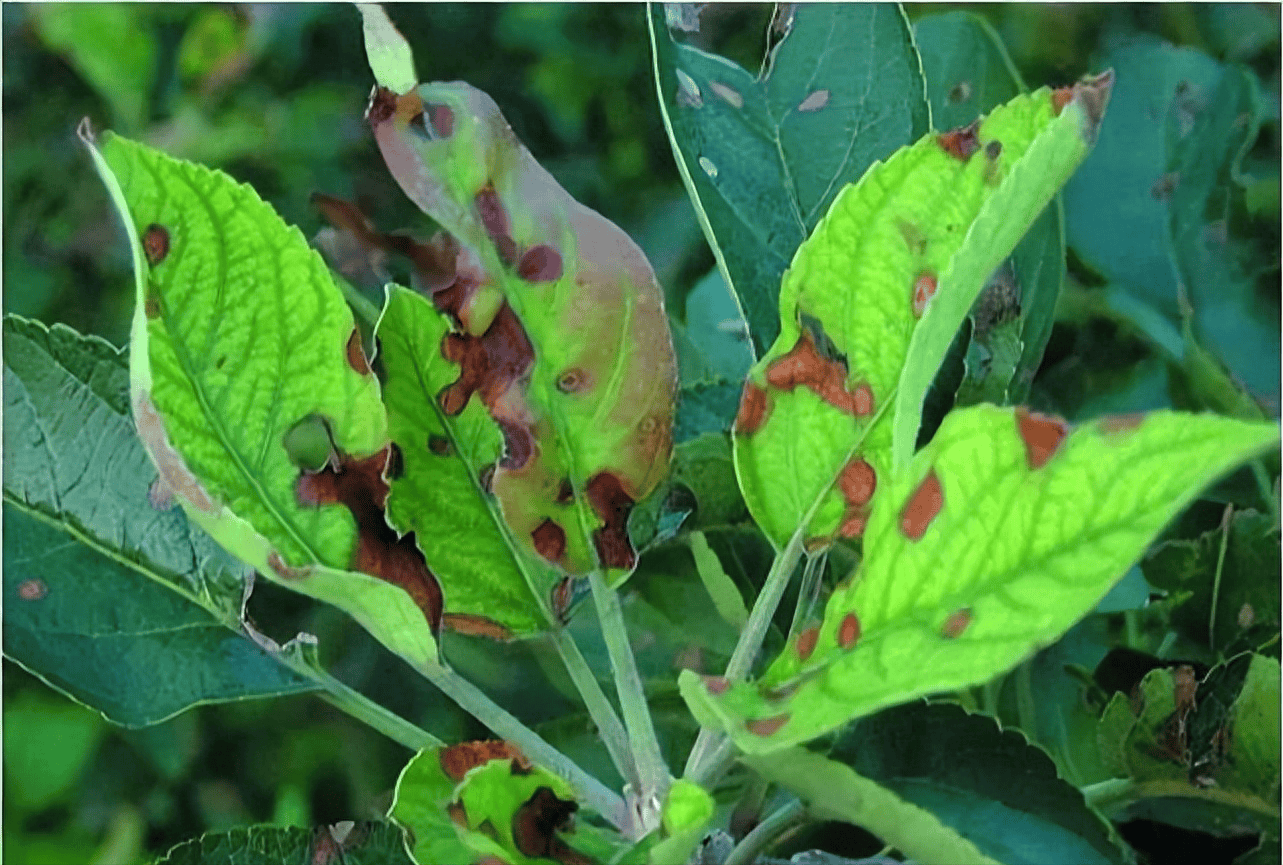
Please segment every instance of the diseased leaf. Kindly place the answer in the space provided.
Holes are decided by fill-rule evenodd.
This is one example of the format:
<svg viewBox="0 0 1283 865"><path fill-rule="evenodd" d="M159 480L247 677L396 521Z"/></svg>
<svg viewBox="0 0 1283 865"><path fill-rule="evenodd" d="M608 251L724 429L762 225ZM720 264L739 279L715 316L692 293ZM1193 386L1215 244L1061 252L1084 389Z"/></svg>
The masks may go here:
<svg viewBox="0 0 1283 865"><path fill-rule="evenodd" d="M683 694L702 724L727 730L745 752L760 753L804 741L857 717L920 695L960 688L991 678L1053 640L1094 607L1172 517L1215 477L1277 442L1277 427L1216 417L1157 412L1142 417L1105 418L1071 431L1060 421L1016 409L978 406L951 412L930 445L917 454L907 473L890 478L869 516L860 571L834 591L816 633L802 633L756 683L703 682L688 672L680 680Z"/></svg>
<svg viewBox="0 0 1283 865"><path fill-rule="evenodd" d="M751 514L778 549L802 526L808 538L859 537L878 485L913 452L924 398L952 340L986 279L1085 153L1108 94L1108 76L1072 89L1018 97L975 126L921 139L843 190L811 238L800 247L784 280L780 298L782 329L777 342L749 373L735 427L735 466ZM894 399L894 422L878 420Z"/></svg>
<svg viewBox="0 0 1283 865"><path fill-rule="evenodd" d="M621 861L615 858L630 847L620 836L572 818L578 808L566 783L544 768L532 765L517 749L503 741L485 741L421 750L402 771L389 816L411 833L410 854L416 863L478 863L495 859L517 865L530 865L551 860L568 865L582 865L594 861L644 862L644 846L634 848Z"/></svg>
<svg viewBox="0 0 1283 865"><path fill-rule="evenodd" d="M295 862L311 865L409 865L412 861L407 854L402 831L390 823L367 821L356 823L346 822L306 829L298 827L265 825L242 827L220 832L210 832L172 847L155 865L278 865Z"/></svg>
<svg viewBox="0 0 1283 865"><path fill-rule="evenodd" d="M124 223L133 251L137 299L131 339L131 402L138 431L166 489L182 504L190 519L261 574L347 611L389 648L416 664L435 657L434 629L440 620L440 592L411 542L397 539L382 517L387 453L386 416L349 310L319 255L249 188L218 172L168 157L145 146L107 133L99 149L81 132ZM319 422L331 437L331 460L322 472L308 471L292 464L285 440L296 427Z"/></svg>
<svg viewBox="0 0 1283 865"><path fill-rule="evenodd" d="M399 452L399 473L392 477L386 506L389 522L401 532L410 532L442 588L445 624L456 630L500 637L525 636L545 629L567 614L573 591L568 585L556 593L564 578L552 565L513 539L486 482L504 457L502 436L480 401L470 401L457 415L446 414L436 397L460 377L460 366L441 355L441 342L450 331L449 321L420 294L392 285L377 331L390 435ZM536 529L535 549L550 542Z"/></svg>
<svg viewBox="0 0 1283 865"><path fill-rule="evenodd" d="M157 723L196 704L299 692L312 687L236 630L247 572L174 508L149 506L149 485L156 476L128 415L128 374L125 356L102 340L7 315L4 321L4 605L4 654L68 696L103 713L112 722L133 727Z"/></svg>
<svg viewBox="0 0 1283 865"><path fill-rule="evenodd" d="M389 169L408 196L451 235L436 239L436 282L423 286L457 327L440 342L443 355L460 366L459 378L437 396L446 415L459 414L476 394L504 436L504 454L493 472L491 486L513 535L526 548L572 576L603 568L626 574L636 563L626 528L630 509L664 480L671 457L676 365L660 288L641 250L614 224L572 199L516 138L491 97L462 82L425 84L401 94L381 86L366 113Z"/></svg>
<svg viewBox="0 0 1283 865"><path fill-rule="evenodd" d="M723 58L682 43L679 31L668 22L666 8L651 3L648 16L660 104L678 165L708 241L743 310L758 357L766 351L781 330L777 304L781 278L799 245L811 234L843 186L860 178L869 166L929 131L930 119L918 57L904 13L894 4L800 4L779 6L769 35L772 45L760 77Z"/></svg>
<svg viewBox="0 0 1283 865"><path fill-rule="evenodd" d="M968 713L956 705L915 702L861 719L840 737L828 756L931 813L994 859L1012 865L1018 863L1056 865L1066 862L1121 863L1127 859L1112 839L1110 825L1088 807L1081 792L1060 778L1050 757L1016 730L1003 730L993 719Z"/></svg>
<svg viewBox="0 0 1283 865"><path fill-rule="evenodd" d="M653 865L666 865L671 862L687 862L715 813L715 801L704 788L686 779L677 779L670 788L663 812L663 828L665 839L653 847L648 861Z"/></svg>

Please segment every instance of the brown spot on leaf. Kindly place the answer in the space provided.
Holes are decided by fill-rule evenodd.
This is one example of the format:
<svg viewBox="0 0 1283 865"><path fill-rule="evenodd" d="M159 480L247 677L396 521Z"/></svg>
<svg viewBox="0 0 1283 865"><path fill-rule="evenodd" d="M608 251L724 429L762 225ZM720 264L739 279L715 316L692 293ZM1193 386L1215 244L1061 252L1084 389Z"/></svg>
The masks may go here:
<svg viewBox="0 0 1283 865"><path fill-rule="evenodd" d="M146 228L143 234L142 241L145 257L153 267L161 263L168 255L170 248L170 234L166 228L158 224L153 223Z"/></svg>
<svg viewBox="0 0 1283 865"><path fill-rule="evenodd" d="M295 488L298 502L306 507L340 502L349 509L358 527L358 541L352 564L356 570L380 578L405 590L424 614L433 632L439 631L443 601L440 587L417 547L413 532L400 538L384 519L384 507L389 487L383 476L391 449L387 447L363 460L340 454L337 467L328 467L318 472L301 474Z"/></svg>
<svg viewBox="0 0 1283 865"><path fill-rule="evenodd" d="M787 724L791 717L791 713L785 713L768 718L748 720L745 724L745 728L748 732L761 737L768 737L774 734Z"/></svg>
<svg viewBox="0 0 1283 865"><path fill-rule="evenodd" d="M813 625L804 629L798 636L796 642L796 648L799 659L804 662L807 661L814 651L818 642L819 632L818 626Z"/></svg>
<svg viewBox="0 0 1283 865"><path fill-rule="evenodd" d="M827 89L821 89L812 92L799 104L797 110L800 112L812 112L819 111L827 105L831 96L831 92Z"/></svg>
<svg viewBox="0 0 1283 865"><path fill-rule="evenodd" d="M1002 150L1002 142L995 140L986 144L984 149L986 158L991 161L996 161L1000 157Z"/></svg>
<svg viewBox="0 0 1283 865"><path fill-rule="evenodd" d="M546 518L532 531L531 536L536 552L546 560L555 564L561 562L566 549L566 535L564 529L550 518Z"/></svg>
<svg viewBox="0 0 1283 865"><path fill-rule="evenodd" d="M399 479L404 476L405 471L404 456L400 446L395 443L390 443L388 460L385 472L385 477L390 481L394 481Z"/></svg>
<svg viewBox="0 0 1283 865"><path fill-rule="evenodd" d="M358 374L365 375L370 374L370 368L361 343L361 338L358 330L354 327L345 347L347 362Z"/></svg>
<svg viewBox="0 0 1283 865"><path fill-rule="evenodd" d="M912 305L914 316L919 319L924 313L928 304L936 292L938 285L936 275L930 271L925 271L919 275L914 284L912 296Z"/></svg>
<svg viewBox="0 0 1283 865"><path fill-rule="evenodd" d="M559 279L563 273L563 262L560 253L549 245L540 244L528 249L522 257L517 269L519 277L530 282L547 282Z"/></svg>
<svg viewBox="0 0 1283 865"><path fill-rule="evenodd" d="M43 581L37 578L31 578L21 582L18 587L18 594L20 599L26 601L37 601L42 599L47 596L48 592L47 584Z"/></svg>
<svg viewBox="0 0 1283 865"><path fill-rule="evenodd" d="M396 112L397 96L394 92L387 88L379 86L372 93L365 115L367 122L373 127L388 121Z"/></svg>
<svg viewBox="0 0 1283 865"><path fill-rule="evenodd" d="M872 466L861 457L856 457L846 464L838 478L838 485L848 505L860 507L868 503L871 499L876 489L877 480L876 473Z"/></svg>
<svg viewBox="0 0 1283 865"><path fill-rule="evenodd" d="M966 163L970 158L980 147L980 142L978 136L979 121L977 120L966 126L957 128L941 134L937 136L937 140L942 149L951 156Z"/></svg>
<svg viewBox="0 0 1283 865"><path fill-rule="evenodd" d="M916 542L921 540L930 524L938 515L944 503L942 488L935 470L931 469L927 475L908 499L902 511L899 526L901 531L908 539Z"/></svg>
<svg viewBox="0 0 1283 865"><path fill-rule="evenodd" d="M457 633L473 636L480 636L500 641L510 641L514 636L511 630L488 618L479 615L456 613L446 613L443 617L444 626Z"/></svg>
<svg viewBox="0 0 1283 865"><path fill-rule="evenodd" d="M962 634L972 621L972 614L970 608L963 608L951 614L946 620L941 629L941 635L947 639L955 639Z"/></svg>
<svg viewBox="0 0 1283 865"><path fill-rule="evenodd" d="M505 300L482 337L456 333L447 334L442 343L442 353L445 358L460 365L460 377L440 394L440 403L447 414L454 415L462 411L474 391L494 416L499 399L527 373L534 361L533 346L515 313Z"/></svg>
<svg viewBox="0 0 1283 865"><path fill-rule="evenodd" d="M150 320L155 320L161 316L161 307L159 299L157 295L149 291L144 300L144 309L146 317Z"/></svg>
<svg viewBox="0 0 1283 865"><path fill-rule="evenodd" d="M853 612L847 614L840 623L837 634L837 641L840 648L844 650L849 650L855 646L861 635L861 626L857 615Z"/></svg>
<svg viewBox="0 0 1283 865"><path fill-rule="evenodd" d="M511 470L518 470L524 467L535 454L535 440L529 429L516 423L496 417L496 423L499 427L504 439L504 453L499 462L500 467Z"/></svg>
<svg viewBox="0 0 1283 865"><path fill-rule="evenodd" d="M972 89L970 82L964 80L959 82L950 89L947 97L951 103L959 103L965 101L971 97Z"/></svg>
<svg viewBox="0 0 1283 865"><path fill-rule="evenodd" d="M446 810L449 819L456 825L462 828L468 828L468 820L465 805L461 802L452 802L447 805Z"/></svg>
<svg viewBox="0 0 1283 865"><path fill-rule="evenodd" d="M862 537L867 526L869 515L867 511L847 509L839 528L840 536L847 539Z"/></svg>
<svg viewBox="0 0 1283 865"><path fill-rule="evenodd" d="M868 384L863 382L858 384L852 393L852 403L854 411L857 416L866 416L872 413L874 408L874 401L872 389Z"/></svg>
<svg viewBox="0 0 1283 865"><path fill-rule="evenodd" d="M575 577L567 576L557 583L551 591L551 603L552 611L559 622L564 622L569 614L570 608L574 600L575 590Z"/></svg>
<svg viewBox="0 0 1283 865"><path fill-rule="evenodd" d="M490 463L481 467L478 473L478 483L483 490L488 494L493 493L493 481L496 468L496 463Z"/></svg>
<svg viewBox="0 0 1283 865"><path fill-rule="evenodd" d="M600 562L605 567L629 570L635 565L635 556L627 532L627 523L634 501L624 490L618 477L610 472L603 470L589 480L585 490L588 499L596 515L604 521L604 525L593 533L593 539Z"/></svg>
<svg viewBox="0 0 1283 865"><path fill-rule="evenodd" d="M729 690L730 686L729 680L724 677L718 676L706 676L703 681L706 688L711 695L715 696L719 696Z"/></svg>
<svg viewBox="0 0 1283 865"><path fill-rule="evenodd" d="M511 235L511 223L505 208L492 184L488 183L475 196L474 203L482 223L495 245L503 262L510 266L516 263L517 246Z"/></svg>
<svg viewBox="0 0 1283 865"><path fill-rule="evenodd" d="M1034 470L1042 468L1057 451L1069 431L1068 424L1061 419L1032 412L1021 406L1015 410L1018 432L1025 445L1028 466Z"/></svg>
<svg viewBox="0 0 1283 865"><path fill-rule="evenodd" d="M579 393L591 387L592 377L589 372L581 368L572 368L562 372L556 379L556 388L563 393Z"/></svg>
<svg viewBox="0 0 1283 865"><path fill-rule="evenodd" d="M1064 87L1053 90L1052 96L1053 116L1059 116L1062 112L1064 108L1073 98L1073 89L1070 87Z"/></svg>
<svg viewBox="0 0 1283 865"><path fill-rule="evenodd" d="M438 456L449 456L453 451L453 445L447 437L439 434L434 433L429 435L428 440L428 448L430 452Z"/></svg>
<svg viewBox="0 0 1283 865"><path fill-rule="evenodd" d="M447 777L456 782L462 781L470 770L494 760L508 759L528 770L532 764L516 746L504 740L481 740L456 744L442 748L438 755L440 766Z"/></svg>
<svg viewBox="0 0 1283 865"><path fill-rule="evenodd" d="M557 504L568 504L573 498L574 493L573 486L569 478L563 478L560 482L555 500Z"/></svg>
<svg viewBox="0 0 1283 865"><path fill-rule="evenodd" d="M520 853L529 857L551 859L565 865L593 865L594 860L568 846L556 833L570 828L572 815L579 809L576 802L559 799L549 786L540 786L534 793L513 815L511 827L514 845Z"/></svg>
<svg viewBox="0 0 1283 865"><path fill-rule="evenodd" d="M133 404L135 424L141 438L157 466L160 479L167 489L204 513L217 514L219 509L170 443L162 420L147 392L140 392Z"/></svg>
<svg viewBox="0 0 1283 865"><path fill-rule="evenodd" d="M767 416L769 405L767 392L748 378L745 382L734 426L735 431L740 435L749 436L758 430Z"/></svg>
<svg viewBox="0 0 1283 865"><path fill-rule="evenodd" d="M742 95L730 86L718 81L709 81L709 87L718 97L734 108L739 109L743 107L744 101Z"/></svg>
<svg viewBox="0 0 1283 865"><path fill-rule="evenodd" d="M310 567L295 567L288 565L277 551L274 550L268 553L267 562L272 571L282 580L289 581L303 579L311 575L314 570Z"/></svg>
<svg viewBox="0 0 1283 865"><path fill-rule="evenodd" d="M807 386L822 399L842 411L855 415L861 414L860 408L871 408L871 392L857 401L856 393L847 390L845 383L847 371L845 364L836 359L825 357L817 350L814 339L809 331L804 330L794 347L785 355L776 360L767 370L767 380L774 387L790 391L799 385Z"/></svg>

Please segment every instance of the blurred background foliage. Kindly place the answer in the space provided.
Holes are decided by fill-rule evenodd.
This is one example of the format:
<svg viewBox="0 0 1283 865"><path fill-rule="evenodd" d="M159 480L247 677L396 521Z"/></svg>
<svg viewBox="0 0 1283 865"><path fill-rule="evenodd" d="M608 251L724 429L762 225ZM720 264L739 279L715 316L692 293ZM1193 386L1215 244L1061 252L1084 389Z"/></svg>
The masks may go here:
<svg viewBox="0 0 1283 865"><path fill-rule="evenodd" d="M132 283L122 232L74 130L81 117L179 156L220 168L252 186L310 238L324 225L309 199L316 191L357 201L383 231L418 225L416 212L389 177L361 116L371 84L356 9L338 5L5 4L3 8L3 269L5 310L101 335L120 346L128 337ZM198 708L143 731L116 729L6 660L4 668L4 856L14 863L143 863L202 831L260 822L302 826L382 815L407 752L309 696ZM694 339L715 332L726 307L725 291L693 291L714 265L676 170L655 97L643 8L638 5L423 4L389 9L415 49L422 79L466 80L493 95L521 139L571 193L628 230L651 256L673 315ZM1241 246L1240 270L1276 339L1258 363L1277 372L1279 256L1279 6L1266 4L1004 5L964 7L990 20L1029 86L1070 83L1128 44L1170 43L1245 69L1261 98L1260 132L1233 166L1229 192L1207 216ZM1069 417L1160 406L1214 407L1237 392L1205 384L1224 370L1196 344L1175 357L1184 335L1111 304L1109 277L1078 258L1071 212L1069 278L1033 398ZM695 730L673 686L678 666L715 666L734 642L699 590L688 550L669 545L644 556L628 611L644 672L655 686L658 721L671 762L679 766ZM483 734L341 615L262 585L250 609L262 627L282 642L299 629L316 634L335 674L448 741ZM551 655L536 644L501 647L449 636L446 648L458 668L604 779L615 780ZM705 10L701 35L707 46L753 70L761 65L769 7L726 6ZM743 528L709 529L724 562L748 563L731 575L747 589L762 578L760 536ZM1195 539L1218 524L1219 507L1189 514L1172 536ZM604 668L603 653L581 616L575 623L588 655ZM907 7L911 19L960 7L931 4ZM731 476L708 462L697 466L724 485ZM1254 394L1277 417L1278 393ZM1227 482L1232 489L1256 489L1250 475Z"/></svg>

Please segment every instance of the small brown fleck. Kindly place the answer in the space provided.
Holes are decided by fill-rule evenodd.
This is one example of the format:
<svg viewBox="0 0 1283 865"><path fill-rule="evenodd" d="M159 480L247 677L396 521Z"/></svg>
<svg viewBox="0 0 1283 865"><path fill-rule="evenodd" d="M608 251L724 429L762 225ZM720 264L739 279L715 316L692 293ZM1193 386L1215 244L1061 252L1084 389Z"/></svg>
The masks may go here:
<svg viewBox="0 0 1283 865"><path fill-rule="evenodd" d="M1000 157L1002 150L1002 142L995 140L986 144L984 149L986 158L992 161L996 161Z"/></svg>
<svg viewBox="0 0 1283 865"><path fill-rule="evenodd" d="M916 318L921 318L925 311L928 304L936 292L938 285L936 275L930 271L926 271L919 275L913 286L912 301L913 312Z"/></svg>
<svg viewBox="0 0 1283 865"><path fill-rule="evenodd" d="M557 504L568 504L573 498L574 493L573 486L569 478L563 478L560 482L555 500Z"/></svg>
<svg viewBox="0 0 1283 865"><path fill-rule="evenodd" d="M457 633L472 636L479 636L503 642L511 640L514 636L511 630L500 624L486 617L477 615L457 613L448 613L443 615L442 620L444 626Z"/></svg>
<svg viewBox="0 0 1283 865"><path fill-rule="evenodd" d="M799 659L804 662L807 661L814 651L818 642L819 632L818 626L813 625L800 632L796 640L796 648Z"/></svg>
<svg viewBox="0 0 1283 865"><path fill-rule="evenodd" d="M953 103L958 103L966 101L971 97L972 90L971 84L967 81L961 81L949 90L948 97L949 101Z"/></svg>
<svg viewBox="0 0 1283 865"><path fill-rule="evenodd" d="M941 635L947 639L955 639L961 635L972 621L972 614L970 608L963 608L953 613L946 619L941 631Z"/></svg>
<svg viewBox="0 0 1283 865"><path fill-rule="evenodd" d="M558 280L563 275L563 262L560 253L549 245L539 244L527 250L521 258L517 269L519 277L530 282L548 282Z"/></svg>
<svg viewBox="0 0 1283 865"><path fill-rule="evenodd" d="M862 507L870 501L876 489L877 481L876 473L872 466L860 456L850 461L843 469L838 479L838 485L848 505L856 507Z"/></svg>
<svg viewBox="0 0 1283 865"><path fill-rule="evenodd" d="M837 635L837 641L840 648L844 650L848 650L855 646L861 635L861 626L857 615L853 612L847 614L840 623Z"/></svg>
<svg viewBox="0 0 1283 865"><path fill-rule="evenodd" d="M453 446L447 437L439 434L434 433L429 435L428 440L428 448L430 452L438 456L449 456L453 450Z"/></svg>
<svg viewBox="0 0 1283 865"><path fill-rule="evenodd" d="M145 229L142 240L145 256L150 264L154 267L161 263L167 256L170 250L170 235L166 228L158 224L153 223Z"/></svg>
<svg viewBox="0 0 1283 865"><path fill-rule="evenodd" d="M145 315L150 320L155 320L161 316L161 308L159 299L156 294L150 292L145 296L144 307Z"/></svg>
<svg viewBox="0 0 1283 865"><path fill-rule="evenodd" d="M559 831L570 831L572 827L572 818L579 805L573 801L561 800L550 787L542 786L537 788L530 798L516 810L510 823L513 845L524 856L537 859L551 859L563 865L591 865L596 861L573 848L555 834Z"/></svg>
<svg viewBox="0 0 1283 865"><path fill-rule="evenodd" d="M1034 470L1042 468L1054 455L1068 433L1069 427L1062 419L1028 411L1024 406L1018 406L1015 411L1018 432L1025 445L1027 460L1030 468Z"/></svg>
<svg viewBox="0 0 1283 865"><path fill-rule="evenodd" d="M462 828L468 828L468 822L465 805L461 802L453 802L448 804L446 809L448 817L453 823Z"/></svg>
<svg viewBox="0 0 1283 865"><path fill-rule="evenodd" d="M948 131L937 136L938 143L949 155L965 163L980 147L978 135L979 121L975 121L967 126Z"/></svg>
<svg viewBox="0 0 1283 865"><path fill-rule="evenodd" d="M563 393L579 393L591 387L592 377L590 373L580 368L573 368L563 371L556 380L557 389Z"/></svg>
<svg viewBox="0 0 1283 865"><path fill-rule="evenodd" d="M48 592L47 584L43 581L37 578L31 578L21 582L18 587L18 592L20 599L27 601L37 601L42 599L47 596Z"/></svg>
<svg viewBox="0 0 1283 865"><path fill-rule="evenodd" d="M931 469L927 475L908 499L902 511L899 526L902 533L909 539L916 542L921 540L931 523L938 515L942 508L944 501L942 488L935 470Z"/></svg>
<svg viewBox="0 0 1283 865"><path fill-rule="evenodd" d="M792 713L785 713L768 718L748 720L745 724L746 731L758 736L767 737L773 735L789 722Z"/></svg>
<svg viewBox="0 0 1283 865"><path fill-rule="evenodd" d="M551 604L552 610L558 621L564 622L569 612L574 599L575 589L575 577L567 576L557 583L551 591Z"/></svg>
<svg viewBox="0 0 1283 865"><path fill-rule="evenodd" d="M564 529L550 518L545 518L531 533L536 552L549 562L558 563L564 555L566 548L566 537Z"/></svg>
<svg viewBox="0 0 1283 865"><path fill-rule="evenodd" d="M737 434L744 436L750 436L759 429L767 416L769 407L768 396L765 390L757 385L749 377L745 382L734 427Z"/></svg>
<svg viewBox="0 0 1283 865"><path fill-rule="evenodd" d="M874 408L874 401L872 389L867 383L860 383L852 393L852 400L854 412L857 416L865 417L871 414Z"/></svg>
<svg viewBox="0 0 1283 865"><path fill-rule="evenodd" d="M1053 115L1058 117L1062 112L1065 106L1072 100L1074 96L1073 89L1068 87L1054 89L1052 95Z"/></svg>
<svg viewBox="0 0 1283 865"><path fill-rule="evenodd" d="M286 581L301 579L311 575L312 569L307 567L298 568L287 565L284 560L277 551L271 551L267 558L268 565L277 576Z"/></svg>
<svg viewBox="0 0 1283 865"><path fill-rule="evenodd" d="M800 112L813 112L821 110L828 104L831 94L828 89L822 89L811 92L798 106L797 110Z"/></svg>
<svg viewBox="0 0 1283 865"><path fill-rule="evenodd" d="M359 332L355 327L345 345L346 356L348 364L360 375L366 375L370 374L370 368L362 346Z"/></svg>
<svg viewBox="0 0 1283 865"><path fill-rule="evenodd" d="M847 539L862 537L867 527L869 515L865 510L849 512L845 514L839 529L840 536Z"/></svg>
<svg viewBox="0 0 1283 865"><path fill-rule="evenodd" d="M703 681L708 692L714 696L719 696L727 691L730 687L730 683L726 678L718 676L706 676Z"/></svg>
<svg viewBox="0 0 1283 865"><path fill-rule="evenodd" d="M388 480L393 481L397 480L404 476L405 471L404 456L400 446L394 442L389 445L389 452L387 464L385 468L384 475Z"/></svg>

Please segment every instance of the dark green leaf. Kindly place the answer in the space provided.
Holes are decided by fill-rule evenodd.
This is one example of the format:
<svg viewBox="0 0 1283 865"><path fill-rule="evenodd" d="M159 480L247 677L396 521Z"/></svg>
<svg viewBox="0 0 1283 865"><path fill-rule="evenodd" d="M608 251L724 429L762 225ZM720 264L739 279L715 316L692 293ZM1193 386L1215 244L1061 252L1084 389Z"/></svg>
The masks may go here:
<svg viewBox="0 0 1283 865"><path fill-rule="evenodd" d="M410 865L413 861L407 853L402 831L390 823L367 821L351 825L344 823L310 829L267 825L240 827L224 832L212 832L174 847L154 865L285 865L290 862L299 865Z"/></svg>

